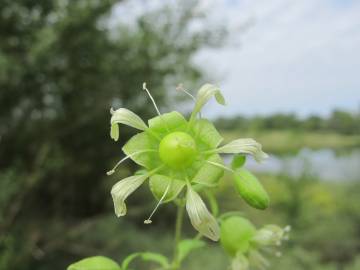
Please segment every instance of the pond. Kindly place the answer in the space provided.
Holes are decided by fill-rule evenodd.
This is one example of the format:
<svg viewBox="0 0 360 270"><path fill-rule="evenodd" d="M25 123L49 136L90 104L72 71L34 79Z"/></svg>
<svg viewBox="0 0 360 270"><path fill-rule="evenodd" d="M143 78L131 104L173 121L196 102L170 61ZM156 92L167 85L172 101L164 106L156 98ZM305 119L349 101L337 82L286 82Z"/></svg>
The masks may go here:
<svg viewBox="0 0 360 270"><path fill-rule="evenodd" d="M260 164L256 163L252 158L249 158L246 164L247 168L255 172L270 173L286 173L294 177L301 176L305 171L324 180L330 180L334 181L339 180L360 180L360 149L355 149L342 153L338 153L333 150L329 149L313 150L304 148L295 155L280 156L272 155L266 160ZM230 157L226 157L225 160L229 161Z"/></svg>

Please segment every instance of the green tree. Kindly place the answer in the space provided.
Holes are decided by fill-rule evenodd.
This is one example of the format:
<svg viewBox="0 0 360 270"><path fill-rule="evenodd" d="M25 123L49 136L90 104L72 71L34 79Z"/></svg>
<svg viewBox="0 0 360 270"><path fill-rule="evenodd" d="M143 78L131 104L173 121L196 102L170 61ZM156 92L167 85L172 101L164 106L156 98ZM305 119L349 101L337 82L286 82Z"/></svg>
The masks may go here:
<svg viewBox="0 0 360 270"><path fill-rule="evenodd" d="M201 47L218 45L219 32L211 30L193 31L189 25L196 19L193 12L195 1L179 2L176 7L166 6L139 16L133 26L123 24L110 28L108 19L114 7L122 1L108 0L55 1L3 0L0 7L0 186L1 191L0 228L2 233L0 240L0 269L41 269L35 263L37 259L47 259L42 247L48 246L48 235L43 231L50 232L58 217L69 220L96 215L108 209L109 180L104 180L104 174L112 159L120 151L103 138L108 137L108 126L104 125L108 120L109 112L103 109L125 105L146 118L152 110L151 106L144 106L146 97L141 91L141 83L146 80L159 104L165 104L169 93L164 89L175 89L175 82L190 82L194 85L202 76L201 70L192 63L192 57ZM51 269L63 269L63 265L53 257ZM125 129L122 138L126 138L131 134Z"/></svg>

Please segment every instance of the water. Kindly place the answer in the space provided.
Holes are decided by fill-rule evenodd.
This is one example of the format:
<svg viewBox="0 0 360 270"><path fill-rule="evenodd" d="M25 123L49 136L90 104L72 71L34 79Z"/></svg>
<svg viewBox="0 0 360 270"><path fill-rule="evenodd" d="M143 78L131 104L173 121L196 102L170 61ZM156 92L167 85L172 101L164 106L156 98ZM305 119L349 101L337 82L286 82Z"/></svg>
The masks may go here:
<svg viewBox="0 0 360 270"><path fill-rule="evenodd" d="M355 149L345 153L339 154L330 149L312 150L304 148L298 154L289 156L280 156L272 155L265 161L259 164L255 162L252 158L248 158L246 165L247 168L255 172L278 173L286 173L292 176L297 177L303 174L304 171L325 180L330 180L334 181L339 180L343 181L346 180L360 180L360 149ZM225 158L230 162L230 157Z"/></svg>

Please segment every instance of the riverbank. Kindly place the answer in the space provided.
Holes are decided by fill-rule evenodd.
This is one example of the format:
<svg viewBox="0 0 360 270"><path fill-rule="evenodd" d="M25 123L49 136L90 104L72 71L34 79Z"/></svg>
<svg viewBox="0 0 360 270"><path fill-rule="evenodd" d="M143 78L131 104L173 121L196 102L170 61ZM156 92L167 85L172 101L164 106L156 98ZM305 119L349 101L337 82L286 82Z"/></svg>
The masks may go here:
<svg viewBox="0 0 360 270"><path fill-rule="evenodd" d="M324 148L336 150L344 150L356 148L360 148L360 135L346 135L334 133L308 132L293 130L283 130L261 131L239 131L235 130L231 131L221 131L226 143L237 138L243 138L250 137L255 139L261 143L266 152L280 154L292 153L297 152L301 149L306 148L315 150Z"/></svg>

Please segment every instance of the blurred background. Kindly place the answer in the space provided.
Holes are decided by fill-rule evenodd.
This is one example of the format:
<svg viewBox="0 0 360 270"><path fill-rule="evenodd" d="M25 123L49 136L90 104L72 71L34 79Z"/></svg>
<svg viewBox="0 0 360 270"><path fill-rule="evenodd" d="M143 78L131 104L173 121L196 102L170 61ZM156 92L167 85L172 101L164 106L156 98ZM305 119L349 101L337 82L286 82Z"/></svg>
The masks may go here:
<svg viewBox="0 0 360 270"><path fill-rule="evenodd" d="M136 131L121 126L121 142L115 143L109 137L109 108L127 107L146 119L155 115L155 111L141 89L142 82L146 81L162 111L177 110L188 113L192 106L192 102L174 89L180 83L193 93L205 82L219 84L228 102L228 107L221 107L210 101L203 112L204 116L213 119L227 141L234 138L251 136L260 142L271 156L264 164L257 164L250 159L246 166L253 170L266 187L272 200L271 207L265 211L251 210L236 194L226 175L217 194L221 211L240 210L258 226L266 223L291 224L293 231L281 258L273 258L271 269L360 269L360 22L360 1L345 0L293 1L289 0L259 1L238 0L184 1L47 0L0 0L0 270L59 270L84 257L101 254L119 261L133 251L153 251L171 255L174 217L174 207L168 204L159 210L151 227L142 223L156 203L145 185L128 200L129 212L127 218L115 218L110 192L111 186L137 168L131 161L127 162L117 174L107 178L105 173L122 156L121 145ZM202 268L213 270L226 269L229 260L218 245L210 244L207 248L197 251L188 259L183 269L195 270ZM185 235L190 237L196 234L186 219ZM139 269L151 269L150 265L139 265Z"/></svg>

